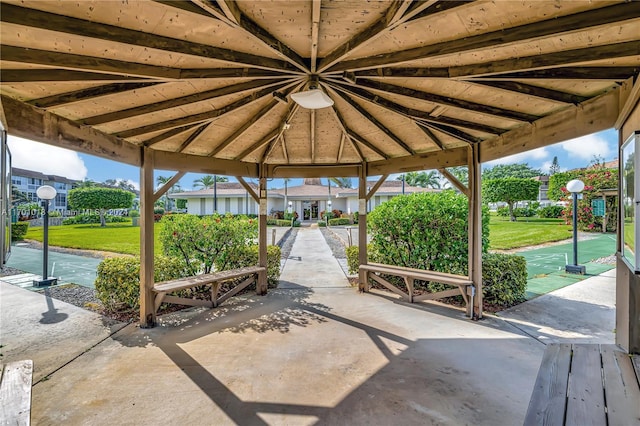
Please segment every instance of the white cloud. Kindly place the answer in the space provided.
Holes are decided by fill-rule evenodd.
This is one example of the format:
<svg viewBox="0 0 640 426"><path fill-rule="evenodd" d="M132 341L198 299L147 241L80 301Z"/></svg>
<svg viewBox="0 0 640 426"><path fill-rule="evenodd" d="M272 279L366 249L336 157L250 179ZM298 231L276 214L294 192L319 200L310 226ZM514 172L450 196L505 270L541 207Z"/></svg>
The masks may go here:
<svg viewBox="0 0 640 426"><path fill-rule="evenodd" d="M484 166L491 167L501 164L530 163L534 161L538 161L548 159L551 155L547 148L544 147L516 154L502 158L483 163Z"/></svg>
<svg viewBox="0 0 640 426"><path fill-rule="evenodd" d="M607 140L596 134L589 135L567 141L559 145L568 153L568 154L579 159L588 161L592 160L595 156L599 156L605 159L609 159L613 154L610 145Z"/></svg>
<svg viewBox="0 0 640 426"><path fill-rule="evenodd" d="M88 172L83 160L76 152L69 150L20 138L8 136L8 145L12 155L12 166L15 167L40 172L46 174L56 175L76 180L82 180L86 178Z"/></svg>

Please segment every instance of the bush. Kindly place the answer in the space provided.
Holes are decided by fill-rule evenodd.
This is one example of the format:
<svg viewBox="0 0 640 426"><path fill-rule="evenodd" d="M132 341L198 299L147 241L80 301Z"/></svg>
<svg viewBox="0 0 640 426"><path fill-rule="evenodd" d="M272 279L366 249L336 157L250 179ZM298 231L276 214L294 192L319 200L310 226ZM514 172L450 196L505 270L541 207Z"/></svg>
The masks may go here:
<svg viewBox="0 0 640 426"><path fill-rule="evenodd" d="M498 207L496 211L497 215L500 217L509 217L509 211L508 207Z"/></svg>
<svg viewBox="0 0 640 426"><path fill-rule="evenodd" d="M317 222L318 226L320 227L324 227L326 226L326 222L323 220L321 220Z"/></svg>
<svg viewBox="0 0 640 426"><path fill-rule="evenodd" d="M108 311L134 310L139 309L140 285L139 277L140 271L140 258L134 257L116 257L104 259L98 266L95 283L96 295ZM154 260L154 281L159 282L189 276L184 264L179 258L157 257Z"/></svg>
<svg viewBox="0 0 640 426"><path fill-rule="evenodd" d="M359 246L350 246L346 247L345 251L347 259L349 274L357 274L359 270Z"/></svg>
<svg viewBox="0 0 640 426"><path fill-rule="evenodd" d="M220 265L215 265L217 270L224 270L235 269L247 266L253 266L258 265L259 247L255 245L242 247L242 249L236 252L234 257L227 262L224 266ZM269 288L276 288L279 280L280 272L280 264L281 252L280 247L271 245L267 246L267 278Z"/></svg>
<svg viewBox="0 0 640 426"><path fill-rule="evenodd" d="M508 254L490 253L485 253L482 260L483 280L483 291L484 303L506 307L515 305L524 301L527 281L526 259L522 256Z"/></svg>
<svg viewBox="0 0 640 426"><path fill-rule="evenodd" d="M140 217L140 212L137 210L129 210L128 212L128 216L132 218L135 217Z"/></svg>
<svg viewBox="0 0 640 426"><path fill-rule="evenodd" d="M29 223L24 221L22 222L11 223L11 241L18 241L23 240L26 235L28 231Z"/></svg>
<svg viewBox="0 0 640 426"><path fill-rule="evenodd" d="M532 217L536 215L537 211L537 210L533 208L526 207L524 208L514 208L513 210L515 218L516 217Z"/></svg>
<svg viewBox="0 0 640 426"><path fill-rule="evenodd" d="M334 226L339 226L348 225L350 224L350 220L347 218L335 218L333 219L329 219L329 225Z"/></svg>
<svg viewBox="0 0 640 426"><path fill-rule="evenodd" d="M547 206L539 209L538 212L538 216L541 218L560 218L562 215L563 210L563 206L551 205L553 206Z"/></svg>
<svg viewBox="0 0 640 426"><path fill-rule="evenodd" d="M88 224L100 224L100 216L95 214L81 214L75 216L69 217L63 220L62 224L65 225ZM105 223L122 223L130 221L127 217L109 215L105 215Z"/></svg>

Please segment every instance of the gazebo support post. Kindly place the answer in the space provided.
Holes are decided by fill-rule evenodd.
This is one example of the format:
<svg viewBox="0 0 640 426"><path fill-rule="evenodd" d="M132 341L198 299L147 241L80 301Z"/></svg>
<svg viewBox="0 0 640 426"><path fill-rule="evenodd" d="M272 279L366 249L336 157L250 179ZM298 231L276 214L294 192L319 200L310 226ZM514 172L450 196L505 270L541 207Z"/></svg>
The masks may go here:
<svg viewBox="0 0 640 426"><path fill-rule="evenodd" d="M268 267L267 254L267 181L264 175L264 166L260 166L259 191L259 260L259 266L267 268ZM260 274L257 285L257 294L262 295L267 294L267 273L263 274Z"/></svg>
<svg viewBox="0 0 640 426"><path fill-rule="evenodd" d="M154 158L153 151L148 148L142 148L142 161L140 179L140 206L141 210L140 221L140 317L140 326L143 328L153 327L156 322L152 289L154 284L154 166Z"/></svg>
<svg viewBox="0 0 640 426"><path fill-rule="evenodd" d="M481 191L481 168L479 160L479 149L478 145L470 145L468 153L468 196L469 204L468 229L469 237L468 258L469 278L474 284L474 295L472 301L472 312L469 313L471 306L468 306L467 313L474 319L481 319L483 314L482 266L482 214Z"/></svg>
<svg viewBox="0 0 640 426"><path fill-rule="evenodd" d="M365 265L368 263L367 242L367 196L366 165L364 164L360 167L358 190L359 207L358 212L358 235L359 257L359 265ZM362 292L366 292L370 289L365 279L366 275L364 270L359 270L359 290Z"/></svg>

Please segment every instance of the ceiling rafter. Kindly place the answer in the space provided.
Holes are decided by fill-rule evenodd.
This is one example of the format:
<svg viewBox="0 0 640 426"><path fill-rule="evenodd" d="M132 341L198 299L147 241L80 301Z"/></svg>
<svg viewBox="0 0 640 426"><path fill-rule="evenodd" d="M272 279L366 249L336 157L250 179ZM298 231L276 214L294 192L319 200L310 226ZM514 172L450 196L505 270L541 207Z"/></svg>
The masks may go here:
<svg viewBox="0 0 640 426"><path fill-rule="evenodd" d="M93 87L86 88L30 100L26 103L41 108L52 108L97 98L104 96L122 93L159 84L159 82L131 82L129 83L115 83Z"/></svg>
<svg viewBox="0 0 640 426"><path fill-rule="evenodd" d="M204 131L212 124L210 121L199 126L192 134L188 136L178 149L175 151L180 153L184 151L187 147L197 140Z"/></svg>
<svg viewBox="0 0 640 426"><path fill-rule="evenodd" d="M331 111L337 123L340 127L343 135L343 138L349 141L349 142L356 152L358 156L360 161L365 161L365 158L362 152L357 143L348 136L346 124L343 119L341 115L336 108L331 108Z"/></svg>
<svg viewBox="0 0 640 426"><path fill-rule="evenodd" d="M186 124L201 122L214 119L226 114L232 112L252 103L268 95L271 96L272 91L291 86L294 83L285 83L265 88L253 93L216 110L195 114L161 122L146 125L117 132L115 135L125 139L130 137L152 132L180 126Z"/></svg>
<svg viewBox="0 0 640 426"><path fill-rule="evenodd" d="M191 104L246 91L263 88L264 89L274 86L280 85L285 82L279 79L271 79L267 80L251 80L214 89L195 93L190 95L174 98L130 108L115 111L90 117L83 118L80 122L86 125L96 125L131 118L149 113L156 112Z"/></svg>
<svg viewBox="0 0 640 426"><path fill-rule="evenodd" d="M337 156L336 163L340 163L340 159L341 160L344 148L344 144L346 136L345 133L341 133L341 138L340 142Z"/></svg>
<svg viewBox="0 0 640 426"><path fill-rule="evenodd" d="M610 23L639 17L640 11L640 2L628 2L610 6L544 20L469 37L452 40L400 51L376 55L345 61L330 68L329 71L341 71L394 65L415 60L459 53L494 46L498 46L548 36L583 30Z"/></svg>
<svg viewBox="0 0 640 426"><path fill-rule="evenodd" d="M315 141L316 135L315 129L316 127L316 110L312 109L311 111L310 109L310 133L309 137L310 141L311 163L313 164L315 161L315 145L316 139Z"/></svg>
<svg viewBox="0 0 640 426"><path fill-rule="evenodd" d="M337 91L333 91L338 95L345 101L353 108L357 111L370 122L375 125L378 129L384 133L399 146L409 154L414 155L415 151L401 139L390 130L365 109L360 105L348 96L343 92Z"/></svg>
<svg viewBox="0 0 640 426"><path fill-rule="evenodd" d="M356 85L361 86L386 92L435 103L464 109L476 112L523 122L532 122L540 118L539 116L479 103L431 93L405 87L367 79L358 79Z"/></svg>
<svg viewBox="0 0 640 426"><path fill-rule="evenodd" d="M424 126L418 123L416 123L418 128L428 136L431 141L437 145L440 150L444 150L447 149L445 145L430 128Z"/></svg>
<svg viewBox="0 0 640 426"><path fill-rule="evenodd" d="M314 74L317 70L318 57L317 59L319 37L320 13L321 11L321 0L312 0L312 15L311 38L310 70Z"/></svg>
<svg viewBox="0 0 640 426"><path fill-rule="evenodd" d="M10 69L2 68L0 71L0 80L4 83L50 82L64 81L65 82L84 82L88 81L92 83L125 83L129 82L133 83L144 82L157 82L156 78L145 78L115 74L111 74L88 72L72 70L46 68L48 69Z"/></svg>
<svg viewBox="0 0 640 426"><path fill-rule="evenodd" d="M135 39L135 45L170 52L220 60L227 62L283 71L288 70L294 71L290 67L278 60L265 57L231 50L199 43L191 42L105 24L98 25L94 22L18 6L2 3L0 7L1 15L0 20L4 22L84 37L92 38L131 45Z"/></svg>
<svg viewBox="0 0 640 426"><path fill-rule="evenodd" d="M483 139L472 135L454 127L448 125L426 121L418 120L416 124L423 126L436 130L453 137L464 142L471 144L476 144L482 142Z"/></svg>
<svg viewBox="0 0 640 426"><path fill-rule="evenodd" d="M143 142L142 145L148 147L165 140L169 138L187 131L197 126L200 123L194 123L187 125L183 126L174 128L168 131L162 133Z"/></svg>
<svg viewBox="0 0 640 426"><path fill-rule="evenodd" d="M469 3L472 3L476 0L458 0L454 1L440 0L433 4L429 4L425 7L419 3L428 3L418 1L414 3L413 7L411 7L406 15L406 19L405 22L409 22L427 17L436 13L443 12L450 9L462 6Z"/></svg>
<svg viewBox="0 0 640 426"><path fill-rule="evenodd" d="M571 93L563 92L546 88L513 81L495 81L469 80L473 83L509 91L528 95L564 103L577 104L586 100L590 97L576 95Z"/></svg>
<svg viewBox="0 0 640 426"><path fill-rule="evenodd" d="M233 26L238 23L231 21L224 11L220 8L219 4L214 1L206 0L189 0L192 4L201 10L201 12L195 12L205 15L212 16L228 25Z"/></svg>
<svg viewBox="0 0 640 426"><path fill-rule="evenodd" d="M624 81L631 75L640 73L640 67L635 67L631 66L625 67L582 67L570 66L572 67L558 68L538 69L527 71L498 74L485 77L475 77L466 81L473 82L479 80L523 79L563 79L586 80L603 80Z"/></svg>
<svg viewBox="0 0 640 426"><path fill-rule="evenodd" d="M369 102L383 107L404 116L452 126L456 126L479 131L495 135L503 134L507 130L479 123L442 116L435 117L424 111L406 107L377 95L359 87L350 86L336 80L326 80L334 88L339 90L359 97Z"/></svg>
<svg viewBox="0 0 640 426"><path fill-rule="evenodd" d="M277 138L273 140L265 150L261 159L261 162L264 163L277 144L278 140L281 139L282 141L282 145L286 158L287 157L284 134L287 126L300 109L300 107L297 103L293 102L289 107L289 108L283 119L278 123L279 129ZM300 89L300 85L299 87L294 89L295 90Z"/></svg>
<svg viewBox="0 0 640 426"><path fill-rule="evenodd" d="M179 0L152 0L152 1L172 7L200 15L212 18L219 18L215 15L199 7L191 1Z"/></svg>

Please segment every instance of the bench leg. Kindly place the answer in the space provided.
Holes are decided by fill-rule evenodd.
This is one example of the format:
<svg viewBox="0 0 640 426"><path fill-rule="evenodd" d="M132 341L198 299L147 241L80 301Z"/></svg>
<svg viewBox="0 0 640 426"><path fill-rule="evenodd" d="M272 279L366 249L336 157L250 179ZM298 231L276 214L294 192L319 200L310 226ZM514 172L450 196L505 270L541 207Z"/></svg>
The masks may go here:
<svg viewBox="0 0 640 426"><path fill-rule="evenodd" d="M214 308L218 306L218 296L220 284L219 282L213 282L211 286L211 297L212 305Z"/></svg>
<svg viewBox="0 0 640 426"><path fill-rule="evenodd" d="M408 294L408 299L409 303L413 303L414 291L414 279L409 277L404 277L405 284L407 288Z"/></svg>
<svg viewBox="0 0 640 426"><path fill-rule="evenodd" d="M165 297L166 293L164 292L159 292L158 294L157 292L154 302L154 315L158 313L157 312Z"/></svg>

